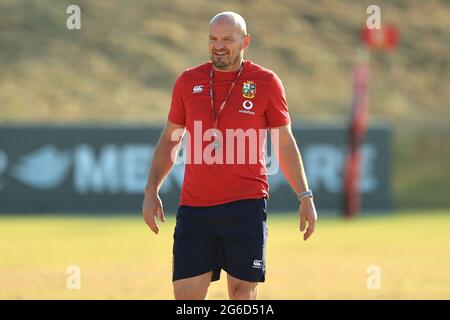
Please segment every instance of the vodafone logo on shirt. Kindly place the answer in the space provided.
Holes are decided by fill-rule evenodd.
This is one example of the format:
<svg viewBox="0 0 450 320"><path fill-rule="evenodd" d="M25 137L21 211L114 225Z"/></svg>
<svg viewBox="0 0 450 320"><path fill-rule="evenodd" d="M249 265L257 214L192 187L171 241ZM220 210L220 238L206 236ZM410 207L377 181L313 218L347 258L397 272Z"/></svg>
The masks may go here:
<svg viewBox="0 0 450 320"><path fill-rule="evenodd" d="M253 107L254 105L252 101L248 100L244 100L243 104L242 102L242 107L246 110L239 110L240 113L255 115L255 113L254 111L250 111Z"/></svg>
<svg viewBox="0 0 450 320"><path fill-rule="evenodd" d="M245 100L242 105L246 110L249 110L253 108L253 102L252 102L249 100Z"/></svg>
<svg viewBox="0 0 450 320"><path fill-rule="evenodd" d="M243 101L242 106L245 110L239 110L240 113L255 115L255 112L251 111L249 111L253 108L254 104L251 100L248 100L254 98L256 94L256 83L253 81L246 80L243 84L242 91L242 96L247 99Z"/></svg>
<svg viewBox="0 0 450 320"><path fill-rule="evenodd" d="M243 97L247 99L243 101L242 106L245 110L239 110L240 113L255 115L255 112L251 111L249 111L253 108L254 104L251 100L248 100L254 98L256 94L256 83L252 81L245 81L243 84L242 93Z"/></svg>

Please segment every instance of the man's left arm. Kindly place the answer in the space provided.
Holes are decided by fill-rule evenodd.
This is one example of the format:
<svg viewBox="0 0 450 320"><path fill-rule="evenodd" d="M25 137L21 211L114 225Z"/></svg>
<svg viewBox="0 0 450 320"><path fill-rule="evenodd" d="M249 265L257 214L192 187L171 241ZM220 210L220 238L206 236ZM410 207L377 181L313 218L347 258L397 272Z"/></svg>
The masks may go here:
<svg viewBox="0 0 450 320"><path fill-rule="evenodd" d="M271 128L271 132L272 142L274 145L280 166L285 176L296 195L303 193L309 189L307 180L301 156L291 129L291 125L289 124L284 126L275 128ZM304 234L304 240L306 241L316 229L317 214L312 197L305 197L301 199L299 207L300 223L300 231L304 233L306 227L306 232Z"/></svg>

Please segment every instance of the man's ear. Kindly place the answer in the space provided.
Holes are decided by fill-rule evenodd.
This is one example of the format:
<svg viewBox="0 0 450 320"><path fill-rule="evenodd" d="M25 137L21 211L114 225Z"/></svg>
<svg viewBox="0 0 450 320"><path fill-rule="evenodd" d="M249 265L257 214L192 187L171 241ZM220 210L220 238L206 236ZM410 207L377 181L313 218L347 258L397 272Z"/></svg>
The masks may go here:
<svg viewBox="0 0 450 320"><path fill-rule="evenodd" d="M243 40L243 49L247 49L249 47L251 40L251 36L249 35L244 35Z"/></svg>

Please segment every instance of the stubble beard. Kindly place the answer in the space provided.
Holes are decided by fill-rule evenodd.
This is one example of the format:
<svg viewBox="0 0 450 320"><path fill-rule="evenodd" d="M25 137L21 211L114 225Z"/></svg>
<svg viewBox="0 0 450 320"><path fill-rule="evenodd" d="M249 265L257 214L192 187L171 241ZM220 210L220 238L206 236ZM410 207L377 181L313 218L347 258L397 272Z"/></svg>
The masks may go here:
<svg viewBox="0 0 450 320"><path fill-rule="evenodd" d="M228 60L217 60L214 58L214 54L211 55L211 60L213 64L217 69L222 70L226 70L235 65L238 64L241 58L241 54L238 54L233 60L229 60L229 62L226 61Z"/></svg>

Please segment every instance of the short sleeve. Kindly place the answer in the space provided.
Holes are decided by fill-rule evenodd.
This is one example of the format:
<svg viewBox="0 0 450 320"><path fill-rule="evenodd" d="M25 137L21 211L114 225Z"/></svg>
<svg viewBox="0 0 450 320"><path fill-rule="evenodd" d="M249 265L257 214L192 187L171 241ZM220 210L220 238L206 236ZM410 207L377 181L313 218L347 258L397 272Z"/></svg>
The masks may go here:
<svg viewBox="0 0 450 320"><path fill-rule="evenodd" d="M181 74L176 81L173 88L171 104L170 109L168 116L168 120L173 123L180 125L185 125L186 116L184 104L183 99L183 74Z"/></svg>
<svg viewBox="0 0 450 320"><path fill-rule="evenodd" d="M268 104L266 112L266 120L269 127L280 127L286 125L290 123L290 119L284 86L278 76L275 73L273 77L269 83L268 94Z"/></svg>

